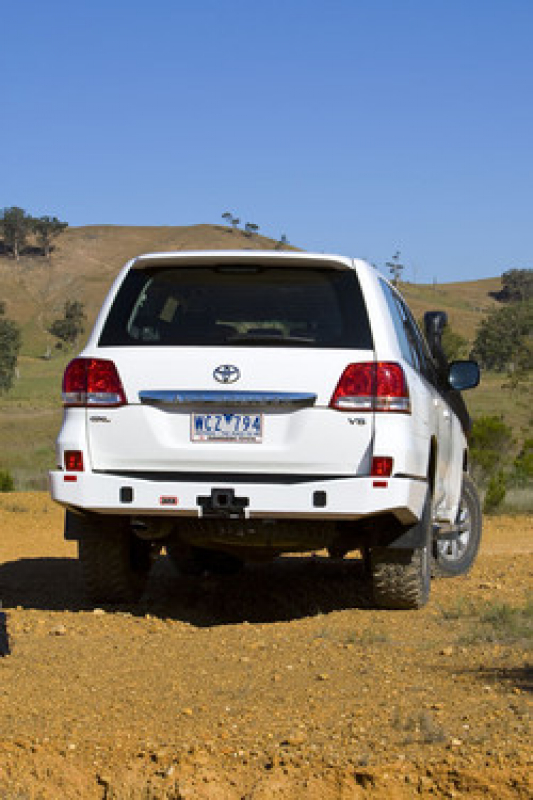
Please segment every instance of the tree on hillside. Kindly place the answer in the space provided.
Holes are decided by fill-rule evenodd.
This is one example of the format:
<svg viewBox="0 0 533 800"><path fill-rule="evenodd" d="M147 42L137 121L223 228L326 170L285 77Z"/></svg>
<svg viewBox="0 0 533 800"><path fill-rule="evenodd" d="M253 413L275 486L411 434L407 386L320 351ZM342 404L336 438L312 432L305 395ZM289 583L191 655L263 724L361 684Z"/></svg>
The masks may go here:
<svg viewBox="0 0 533 800"><path fill-rule="evenodd" d="M401 275L405 267L400 261L400 251L396 251L392 257L391 261L386 262L386 266L389 270L392 277L392 281L393 285L397 285L401 277Z"/></svg>
<svg viewBox="0 0 533 800"><path fill-rule="evenodd" d="M52 241L56 238L68 227L68 223L60 221L57 217L44 216L33 220L32 227L37 237L38 242L43 248L45 257L49 258Z"/></svg>
<svg viewBox="0 0 533 800"><path fill-rule="evenodd" d="M480 324L477 331L471 355L486 369L498 371L512 370L521 371L533 369L533 299L492 310Z"/></svg>
<svg viewBox="0 0 533 800"><path fill-rule="evenodd" d="M7 391L11 388L15 374L17 362L21 341L20 330L14 322L5 317L5 307L4 303L0 301L0 393Z"/></svg>
<svg viewBox="0 0 533 800"><path fill-rule="evenodd" d="M32 217L19 207L14 206L3 209L0 219L0 227L3 237L5 246L11 249L14 257L19 261L21 249L26 242L28 235L31 230L33 221Z"/></svg>
<svg viewBox="0 0 533 800"><path fill-rule="evenodd" d="M501 275L502 288L499 292L491 293L495 298L502 302L519 302L533 298L533 269L513 269L505 272Z"/></svg>
<svg viewBox="0 0 533 800"><path fill-rule="evenodd" d="M259 228L258 224L247 222L245 225L245 230L246 234L250 236L258 232Z"/></svg>
<svg viewBox="0 0 533 800"><path fill-rule="evenodd" d="M289 245L289 241L286 235L282 234L280 237L279 241L276 243L275 248L276 250L282 249L283 246Z"/></svg>
<svg viewBox="0 0 533 800"><path fill-rule="evenodd" d="M226 212L221 215L222 217L226 222L229 226L232 223L233 217L232 213L230 212Z"/></svg>
<svg viewBox="0 0 533 800"><path fill-rule="evenodd" d="M231 222L232 226L236 229L240 223L240 219L235 217L232 217Z"/></svg>
<svg viewBox="0 0 533 800"><path fill-rule="evenodd" d="M66 300L64 307L64 312L63 317L55 320L49 327L49 332L61 341L69 345L74 345L84 329L86 317L83 303L79 301L70 301Z"/></svg>
<svg viewBox="0 0 533 800"><path fill-rule="evenodd" d="M444 329L442 336L442 346L448 361L451 361L467 357L468 353L468 340L451 328L449 324Z"/></svg>

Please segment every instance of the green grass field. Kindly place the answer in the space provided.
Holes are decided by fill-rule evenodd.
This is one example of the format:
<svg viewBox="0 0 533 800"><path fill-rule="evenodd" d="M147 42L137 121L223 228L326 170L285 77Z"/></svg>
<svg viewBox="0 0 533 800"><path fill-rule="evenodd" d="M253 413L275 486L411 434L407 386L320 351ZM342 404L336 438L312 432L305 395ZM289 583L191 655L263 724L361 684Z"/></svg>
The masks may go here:
<svg viewBox="0 0 533 800"><path fill-rule="evenodd" d="M55 464L54 443L61 423L62 413L60 394L62 374L68 358L62 355L48 361L25 356L19 359L19 376L12 390L0 399L0 469L7 469L12 473L17 489L45 489L47 485L47 472Z"/></svg>

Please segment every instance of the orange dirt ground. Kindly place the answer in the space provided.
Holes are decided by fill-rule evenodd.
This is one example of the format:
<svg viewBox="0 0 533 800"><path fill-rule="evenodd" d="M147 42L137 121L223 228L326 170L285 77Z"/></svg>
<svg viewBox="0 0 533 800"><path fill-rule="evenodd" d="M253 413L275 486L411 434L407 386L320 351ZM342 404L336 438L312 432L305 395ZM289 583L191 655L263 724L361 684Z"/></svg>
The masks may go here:
<svg viewBox="0 0 533 800"><path fill-rule="evenodd" d="M531 798L531 733L528 712L533 680L526 644L531 641L531 570L533 562L533 524L527 516L486 519L482 551L470 576L433 581L430 604L420 612L372 611L360 560L333 561L322 556L285 557L272 564L248 567L241 576L180 578L165 557L156 562L144 597L137 606L93 610L84 604L75 545L62 539L62 511L43 494L0 494L0 651L9 643L10 654L0 657L0 798L8 800L75 798L106 800L263 800L277 798L405 800L421 796L453 798Z"/></svg>

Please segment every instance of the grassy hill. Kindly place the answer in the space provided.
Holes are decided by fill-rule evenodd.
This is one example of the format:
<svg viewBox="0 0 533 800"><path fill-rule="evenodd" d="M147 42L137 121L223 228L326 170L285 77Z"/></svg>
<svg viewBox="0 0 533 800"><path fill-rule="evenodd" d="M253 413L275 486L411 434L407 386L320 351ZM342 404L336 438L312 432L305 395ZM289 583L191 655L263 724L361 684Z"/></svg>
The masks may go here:
<svg viewBox="0 0 533 800"><path fill-rule="evenodd" d="M40 256L23 256L18 263L6 256L0 258L0 299L6 300L7 314L23 327L23 355L41 357L52 338L45 332L51 321L61 314L65 300L79 299L85 303L90 328L113 279L126 261L143 252L198 249L272 249L276 243L272 240L258 235L248 236L243 232L223 226L203 225L179 227L101 226L69 227L58 240L50 261ZM432 286L404 283L401 288L417 318L430 308L447 310L452 327L471 341L480 321L490 308L498 303L489 294L501 288L499 277L473 282L443 284Z"/></svg>
<svg viewBox="0 0 533 800"><path fill-rule="evenodd" d="M182 227L139 227L102 225L67 229L59 239L49 261L41 256L23 256L18 263L6 256L0 256L0 300L6 301L6 314L22 326L23 343L19 366L19 377L12 391L0 399L0 469L9 467L19 488L43 488L46 484L46 470L54 464L53 443L61 421L59 399L62 371L71 355L54 349L52 359L46 362L42 357L48 346L54 347L54 340L47 332L48 325L62 313L65 300L81 300L86 306L89 330L100 306L117 272L128 259L142 252L199 249L272 249L276 243L270 239L221 226L201 225ZM500 289L500 278L470 282L443 284L432 286L404 283L401 288L416 317L420 318L425 310L438 308L446 311L453 329L472 342L478 325L488 311L498 303L489 294ZM502 376L485 374L481 388L466 395L472 413L502 413L520 442L524 437L524 430L532 420L528 401L502 388Z"/></svg>
<svg viewBox="0 0 533 800"><path fill-rule="evenodd" d="M0 299L6 300L6 314L23 326L23 354L41 357L52 338L46 332L47 326L62 313L65 300L79 299L86 304L89 330L104 298L119 269L131 258L143 252L200 249L272 249L276 243L272 240L258 235L248 236L244 232L223 226L201 225L178 227L146 227L101 225L67 229L57 241L50 261L41 256L23 256L18 263L8 256L0 257Z"/></svg>

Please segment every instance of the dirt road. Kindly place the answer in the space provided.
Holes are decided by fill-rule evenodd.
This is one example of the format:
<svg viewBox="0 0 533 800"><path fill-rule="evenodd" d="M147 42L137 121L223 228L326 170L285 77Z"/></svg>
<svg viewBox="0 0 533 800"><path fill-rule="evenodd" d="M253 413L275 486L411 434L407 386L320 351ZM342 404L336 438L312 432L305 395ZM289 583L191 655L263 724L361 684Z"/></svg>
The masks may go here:
<svg viewBox="0 0 533 800"><path fill-rule="evenodd" d="M359 560L333 561L320 556L283 558L274 564L251 567L237 577L178 578L165 557L156 564L142 603L132 608L90 610L83 603L75 545L62 541L62 513L42 494L0 494L0 654L3 613L10 654L0 658L0 798L38 798L266 800L270 798L346 799L351 798L405 799L420 796L459 798L532 798L530 716L532 674L526 646L531 643L533 539L532 519L501 517L487 521L482 552L470 577L433 581L430 605L421 612L381 612L370 609L368 591Z"/></svg>

